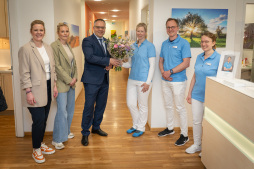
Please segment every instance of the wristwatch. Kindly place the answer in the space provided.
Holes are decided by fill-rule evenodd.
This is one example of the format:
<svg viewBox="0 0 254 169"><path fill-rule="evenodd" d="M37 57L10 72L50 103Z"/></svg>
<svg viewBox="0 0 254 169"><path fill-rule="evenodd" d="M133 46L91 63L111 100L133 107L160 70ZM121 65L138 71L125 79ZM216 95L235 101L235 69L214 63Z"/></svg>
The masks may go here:
<svg viewBox="0 0 254 169"><path fill-rule="evenodd" d="M170 73L173 74L174 73L172 69L170 69Z"/></svg>

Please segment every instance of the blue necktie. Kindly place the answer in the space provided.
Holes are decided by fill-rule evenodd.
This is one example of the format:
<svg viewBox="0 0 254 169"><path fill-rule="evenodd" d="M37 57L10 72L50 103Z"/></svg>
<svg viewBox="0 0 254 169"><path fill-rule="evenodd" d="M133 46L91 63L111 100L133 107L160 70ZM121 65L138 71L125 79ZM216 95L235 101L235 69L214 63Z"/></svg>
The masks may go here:
<svg viewBox="0 0 254 169"><path fill-rule="evenodd" d="M101 47L102 46L104 53L105 55L106 53L106 51L103 44L103 40L102 42L103 39L99 39L100 43Z"/></svg>

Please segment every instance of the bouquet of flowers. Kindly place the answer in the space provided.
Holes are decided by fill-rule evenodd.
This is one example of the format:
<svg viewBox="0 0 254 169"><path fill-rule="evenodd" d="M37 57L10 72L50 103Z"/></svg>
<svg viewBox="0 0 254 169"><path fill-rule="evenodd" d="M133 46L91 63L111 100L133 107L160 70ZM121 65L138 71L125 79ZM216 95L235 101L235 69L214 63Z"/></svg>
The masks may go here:
<svg viewBox="0 0 254 169"><path fill-rule="evenodd" d="M129 39L122 39L120 36L119 38L115 37L110 41L108 41L108 46L107 48L109 52L112 57L122 61L124 62L128 61L129 57L132 57L133 55L133 53L134 49L132 45L131 47L131 41L130 43ZM121 71L122 70L121 66L117 66L119 67L115 67L116 72L117 71Z"/></svg>

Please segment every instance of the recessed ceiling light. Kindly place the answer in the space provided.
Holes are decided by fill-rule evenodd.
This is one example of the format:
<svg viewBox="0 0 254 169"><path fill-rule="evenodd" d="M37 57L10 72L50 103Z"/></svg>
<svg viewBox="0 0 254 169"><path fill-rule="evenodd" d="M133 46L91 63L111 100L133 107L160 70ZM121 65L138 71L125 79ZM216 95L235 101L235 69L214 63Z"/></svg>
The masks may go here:
<svg viewBox="0 0 254 169"><path fill-rule="evenodd" d="M101 14L106 14L106 12L98 12Z"/></svg>
<svg viewBox="0 0 254 169"><path fill-rule="evenodd" d="M111 21L115 21L117 20L113 20Z"/></svg>
<svg viewBox="0 0 254 169"><path fill-rule="evenodd" d="M112 10L110 11L117 12L121 10L113 9L115 10Z"/></svg>
<svg viewBox="0 0 254 169"><path fill-rule="evenodd" d="M117 15L112 15L112 17L117 17Z"/></svg>
<svg viewBox="0 0 254 169"><path fill-rule="evenodd" d="M102 1L100 0L93 0L96 1Z"/></svg>
<svg viewBox="0 0 254 169"><path fill-rule="evenodd" d="M102 19L106 21L107 20L109 19Z"/></svg>

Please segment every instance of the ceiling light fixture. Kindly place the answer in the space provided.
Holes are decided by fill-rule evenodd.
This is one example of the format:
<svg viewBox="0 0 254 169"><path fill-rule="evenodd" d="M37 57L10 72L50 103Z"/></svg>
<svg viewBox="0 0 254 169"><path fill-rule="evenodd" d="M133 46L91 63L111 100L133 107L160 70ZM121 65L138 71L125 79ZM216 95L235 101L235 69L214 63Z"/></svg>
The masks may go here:
<svg viewBox="0 0 254 169"><path fill-rule="evenodd" d="M106 12L98 12L101 14L106 14Z"/></svg>
<svg viewBox="0 0 254 169"><path fill-rule="evenodd" d="M112 10L110 11L117 12L121 10L113 9L115 10Z"/></svg>
<svg viewBox="0 0 254 169"><path fill-rule="evenodd" d="M102 1L100 0L93 0L96 1Z"/></svg>
<svg viewBox="0 0 254 169"><path fill-rule="evenodd" d="M112 17L117 17L117 15L112 15Z"/></svg>
<svg viewBox="0 0 254 169"><path fill-rule="evenodd" d="M117 20L113 20L111 21L115 21Z"/></svg>

